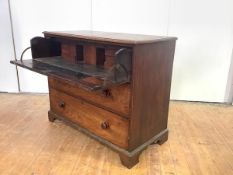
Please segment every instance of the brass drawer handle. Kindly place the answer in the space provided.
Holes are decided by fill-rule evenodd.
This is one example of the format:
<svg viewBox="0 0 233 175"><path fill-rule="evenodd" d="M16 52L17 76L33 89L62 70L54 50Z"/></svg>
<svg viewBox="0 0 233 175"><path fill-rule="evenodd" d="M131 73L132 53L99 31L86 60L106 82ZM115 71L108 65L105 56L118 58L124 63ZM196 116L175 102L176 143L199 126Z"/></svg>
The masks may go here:
<svg viewBox="0 0 233 175"><path fill-rule="evenodd" d="M64 108L65 106L65 102L64 101L60 101L58 105L60 108Z"/></svg>
<svg viewBox="0 0 233 175"><path fill-rule="evenodd" d="M101 128L104 129L108 129L110 126L108 122L107 121L103 121L105 122L101 123Z"/></svg>

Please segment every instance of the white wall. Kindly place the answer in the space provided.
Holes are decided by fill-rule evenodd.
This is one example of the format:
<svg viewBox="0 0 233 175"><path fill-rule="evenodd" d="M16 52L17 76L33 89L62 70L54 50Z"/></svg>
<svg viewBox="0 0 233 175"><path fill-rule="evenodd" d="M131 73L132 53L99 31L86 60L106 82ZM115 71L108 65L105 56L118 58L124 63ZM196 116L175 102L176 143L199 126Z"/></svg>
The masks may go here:
<svg viewBox="0 0 233 175"><path fill-rule="evenodd" d="M223 102L224 100L225 93L233 45L233 0L197 0L193 1L177 0L172 2L171 6L169 30L168 34L176 36L179 38L177 44L173 75L171 98L179 100L208 101L215 102Z"/></svg>
<svg viewBox="0 0 233 175"><path fill-rule="evenodd" d="M169 4L170 0L126 0L128 1L122 0L93 0L93 8L92 12L93 30L110 31L115 32L136 33L162 35L166 35L169 15L168 10L169 12Z"/></svg>
<svg viewBox="0 0 233 175"><path fill-rule="evenodd" d="M20 54L26 47L30 46L30 39L36 36L42 36L42 31L65 30L70 30L85 29L87 30L91 28L91 0L68 0L70 1L62 0L42 0L38 1L26 0L11 0L11 6L13 22L16 51L17 57L20 58ZM19 67L19 75L20 79L21 91L26 92L48 92L47 77L30 71ZM31 59L30 51L23 57L26 59Z"/></svg>
<svg viewBox="0 0 233 175"><path fill-rule="evenodd" d="M127 1L121 0L95 0L93 3L93 29L98 30L135 33L163 35L178 36L178 38L174 63L173 77L171 93L171 98L179 100L206 101L219 102L223 102L225 93L231 56L231 51L233 47L233 0L197 0L193 1L181 0L131 0Z"/></svg>
<svg viewBox="0 0 233 175"><path fill-rule="evenodd" d="M0 3L0 25L1 29L0 36L0 91L5 92L17 92L18 90L17 83L16 68L11 63L10 65L10 60L13 60L14 58L13 45L12 40L10 20L10 19L7 0L1 0Z"/></svg>
<svg viewBox="0 0 233 175"><path fill-rule="evenodd" d="M43 30L66 30L89 29L105 31L135 33L178 36L174 65L171 95L171 99L184 100L223 102L226 89L227 81L233 46L233 0L207 0L203 1L199 0L192 1L178 0L130 0L126 1L120 0L92 0L92 5L90 0L70 0L68 4L65 0L36 1L24 0L19 1L15 0L11 0L15 35L17 56L19 57L23 49L29 45L29 40L36 35L40 35ZM47 81L45 77L28 71L20 69L20 79L22 91L47 92Z"/></svg>

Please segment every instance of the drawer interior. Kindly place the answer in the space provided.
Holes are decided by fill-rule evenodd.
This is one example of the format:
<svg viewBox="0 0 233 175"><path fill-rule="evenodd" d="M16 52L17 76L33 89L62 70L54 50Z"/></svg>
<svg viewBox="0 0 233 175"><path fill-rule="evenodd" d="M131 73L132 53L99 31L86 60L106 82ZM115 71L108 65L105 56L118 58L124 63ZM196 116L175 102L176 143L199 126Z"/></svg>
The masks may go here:
<svg viewBox="0 0 233 175"><path fill-rule="evenodd" d="M130 48L123 47L117 46L107 46L95 44L85 43L64 43L45 38L40 37L36 37L31 40L31 47L33 59L27 60L12 61L10 62L17 65L31 70L45 75L52 75L65 78L77 82L84 88L92 91L97 90L130 82L131 78L131 66L132 52ZM42 47L46 44L46 48Z"/></svg>

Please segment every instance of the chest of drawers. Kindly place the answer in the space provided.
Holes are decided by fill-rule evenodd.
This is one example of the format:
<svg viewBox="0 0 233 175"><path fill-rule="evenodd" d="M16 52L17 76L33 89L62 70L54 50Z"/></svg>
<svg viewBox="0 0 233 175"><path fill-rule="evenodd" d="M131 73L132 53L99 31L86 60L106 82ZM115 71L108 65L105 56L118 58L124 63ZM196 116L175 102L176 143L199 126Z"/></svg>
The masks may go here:
<svg viewBox="0 0 233 175"><path fill-rule="evenodd" d="M31 40L31 48L33 60L22 60L10 61L14 64L48 76L50 104L50 109L48 113L49 121L53 122L55 119L59 119L81 131L119 153L122 164L129 168L138 163L140 153L149 145L155 143L163 144L168 138L168 131L167 127L172 69L176 38L174 37L164 37L144 35L109 33L89 31L72 31L68 32L44 32L44 37L36 37Z"/></svg>

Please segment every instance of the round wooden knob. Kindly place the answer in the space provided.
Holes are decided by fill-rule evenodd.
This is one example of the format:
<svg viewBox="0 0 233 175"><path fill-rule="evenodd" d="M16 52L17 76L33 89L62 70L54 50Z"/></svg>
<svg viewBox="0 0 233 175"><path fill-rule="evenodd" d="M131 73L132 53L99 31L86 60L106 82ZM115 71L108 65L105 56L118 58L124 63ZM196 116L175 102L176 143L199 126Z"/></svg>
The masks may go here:
<svg viewBox="0 0 233 175"><path fill-rule="evenodd" d="M65 102L64 101L60 101L59 103L59 107L64 108L65 106Z"/></svg>
<svg viewBox="0 0 233 175"><path fill-rule="evenodd" d="M109 124L106 120L105 122L101 123L101 128L104 129L108 129L109 128Z"/></svg>

